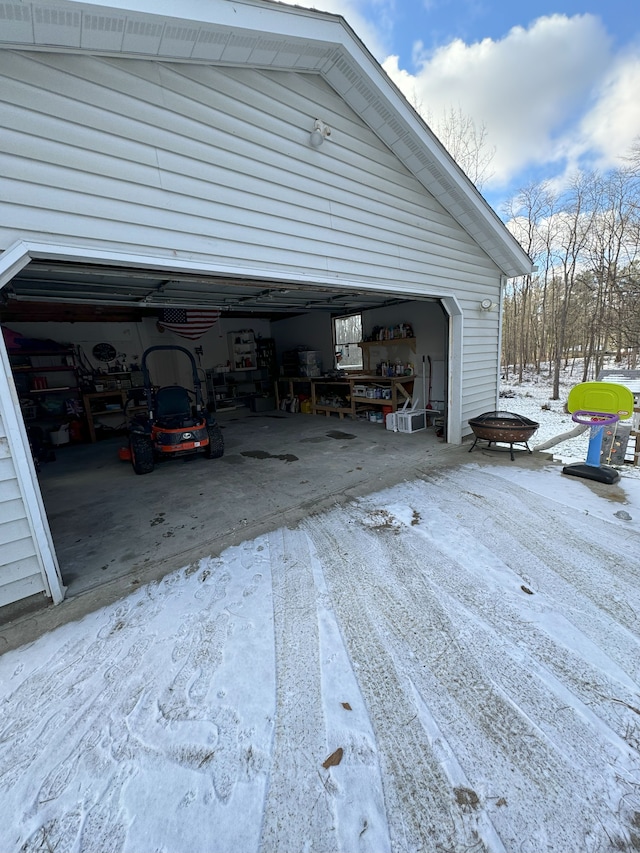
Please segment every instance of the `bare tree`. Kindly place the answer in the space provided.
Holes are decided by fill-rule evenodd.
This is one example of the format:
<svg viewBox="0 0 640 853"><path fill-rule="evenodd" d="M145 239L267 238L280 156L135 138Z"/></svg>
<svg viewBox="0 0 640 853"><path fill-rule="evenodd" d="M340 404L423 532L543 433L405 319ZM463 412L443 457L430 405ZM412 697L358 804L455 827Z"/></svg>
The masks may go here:
<svg viewBox="0 0 640 853"><path fill-rule="evenodd" d="M455 110L452 106L448 111L444 110L441 116L434 120L429 114L429 121L439 139L453 158L479 190L494 174L491 167L496 151L495 146L489 146L488 137L488 131L484 123L478 126L472 117L464 113L460 107Z"/></svg>
<svg viewBox="0 0 640 853"><path fill-rule="evenodd" d="M491 167L496 151L495 146L489 146L488 130L483 122L479 127L472 117L464 113L461 107L444 109L438 118L431 111L425 109L422 101L415 90L409 102L424 119L455 161L479 190L494 174Z"/></svg>
<svg viewBox="0 0 640 853"><path fill-rule="evenodd" d="M582 356L582 381L598 373L608 352L615 352L617 359L635 363L640 347L640 136L624 168L598 173L578 175L566 189L552 192L545 182L522 189L504 210L511 231L538 266L537 275L511 281L504 300L503 361L507 370L511 363L521 378L527 365L540 369L541 362L547 362L553 381L553 397L558 399L560 366L577 355Z"/></svg>

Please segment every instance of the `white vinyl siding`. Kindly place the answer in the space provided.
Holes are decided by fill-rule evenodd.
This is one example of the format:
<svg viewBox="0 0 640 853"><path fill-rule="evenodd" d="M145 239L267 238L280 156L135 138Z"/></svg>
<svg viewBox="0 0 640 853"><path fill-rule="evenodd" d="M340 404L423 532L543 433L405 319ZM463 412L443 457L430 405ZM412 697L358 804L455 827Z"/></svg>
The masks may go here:
<svg viewBox="0 0 640 853"><path fill-rule="evenodd" d="M368 276L388 278L389 270L405 269L410 277L422 281L426 266L433 266L432 279L449 278L452 263L471 274L478 263L491 270L492 265L460 228L321 79L286 73L235 70L45 54L3 53L0 62L4 75L1 99L6 100L3 174L22 191L27 183L38 195L28 200L13 192L12 204L46 219L46 231L30 219L28 230L41 237L93 236L119 248L128 243L137 250L180 248L180 242L193 254L195 238L209 259L219 243L232 250L224 259L287 265L304 258L304 272L314 268L319 258L348 274L349 262L361 264L360 252L376 249ZM307 145L310 128L316 112L332 126L333 136L318 151ZM293 258L275 255L284 248Z"/></svg>
<svg viewBox="0 0 640 853"><path fill-rule="evenodd" d="M0 203L0 246L7 247L18 239L203 261L219 273L237 267L267 275L285 274L307 282L326 276L349 285L456 298L463 309L462 420L496 405L498 317L477 311L483 297L498 301L499 271L492 261L328 84L316 75L18 51L0 53L0 100L4 101L0 156L0 171L4 177ZM318 150L307 144L314 119L321 118L333 132ZM478 383L477 370L488 368Z"/></svg>
<svg viewBox="0 0 640 853"><path fill-rule="evenodd" d="M37 549L29 522L14 465L10 453L8 440L0 416L0 607L36 593L46 591L44 580L37 554Z"/></svg>

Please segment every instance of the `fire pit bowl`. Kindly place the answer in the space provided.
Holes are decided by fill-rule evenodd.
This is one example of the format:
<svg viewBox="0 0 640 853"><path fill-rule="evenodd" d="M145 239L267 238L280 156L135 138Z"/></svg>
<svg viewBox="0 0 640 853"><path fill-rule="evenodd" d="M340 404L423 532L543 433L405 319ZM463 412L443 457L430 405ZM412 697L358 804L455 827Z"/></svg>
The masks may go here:
<svg viewBox="0 0 640 853"><path fill-rule="evenodd" d="M513 450L514 445L523 444L528 451L532 452L528 445L528 441L539 427L539 423L518 414L504 411L494 411L484 413L469 420L469 425L474 433L475 439L469 451L473 450L479 440L488 441L488 447L495 443L505 443L509 445L512 460L514 459Z"/></svg>

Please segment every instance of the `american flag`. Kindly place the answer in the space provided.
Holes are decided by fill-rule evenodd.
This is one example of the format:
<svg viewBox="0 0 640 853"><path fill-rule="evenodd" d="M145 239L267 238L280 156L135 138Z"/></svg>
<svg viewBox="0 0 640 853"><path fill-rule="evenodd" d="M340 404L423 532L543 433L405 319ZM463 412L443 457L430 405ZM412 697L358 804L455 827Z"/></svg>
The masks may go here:
<svg viewBox="0 0 640 853"><path fill-rule="evenodd" d="M158 324L181 337L194 340L199 338L218 321L221 313L219 309L202 309L168 308L163 310Z"/></svg>

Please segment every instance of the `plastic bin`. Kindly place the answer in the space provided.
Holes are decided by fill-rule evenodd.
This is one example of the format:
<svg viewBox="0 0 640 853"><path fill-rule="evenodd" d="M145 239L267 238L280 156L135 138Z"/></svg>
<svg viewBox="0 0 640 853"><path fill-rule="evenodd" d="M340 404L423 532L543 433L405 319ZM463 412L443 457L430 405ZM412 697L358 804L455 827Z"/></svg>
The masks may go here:
<svg viewBox="0 0 640 853"><path fill-rule="evenodd" d="M299 361L299 365L314 365L322 363L322 353L319 351L301 351L298 353Z"/></svg>
<svg viewBox="0 0 640 853"><path fill-rule="evenodd" d="M57 446L68 444L70 440L69 433L69 423L61 426L56 430L50 432L50 438L52 445Z"/></svg>

